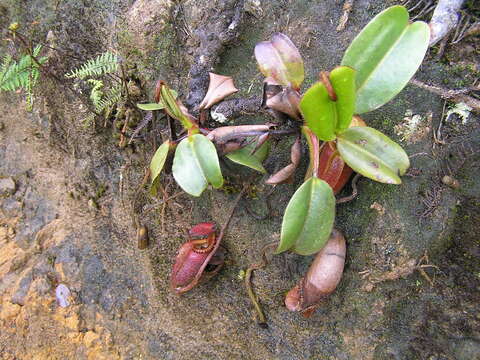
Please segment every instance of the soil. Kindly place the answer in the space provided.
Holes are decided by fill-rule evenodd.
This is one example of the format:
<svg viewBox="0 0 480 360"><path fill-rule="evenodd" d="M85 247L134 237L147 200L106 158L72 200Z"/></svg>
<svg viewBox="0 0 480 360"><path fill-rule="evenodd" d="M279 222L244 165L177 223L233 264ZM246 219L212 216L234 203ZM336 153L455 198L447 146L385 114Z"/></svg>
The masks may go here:
<svg viewBox="0 0 480 360"><path fill-rule="evenodd" d="M344 31L335 31L343 11L341 2L296 0L268 1L170 1L166 0L52 1L17 2L0 0L0 24L3 30L16 20L32 41L47 42L62 51L51 50L48 69L36 91L34 110L27 113L22 94L0 93L0 201L0 359L320 359L480 359L480 244L478 235L479 213L479 117L472 112L465 123L455 115L442 123L442 144L436 143L432 134L439 126L444 113L444 101L436 95L409 85L390 103L364 117L367 123L398 141L411 156L412 170L400 186L384 185L360 178L357 199L337 207L336 227L344 233L348 243L346 269L340 285L309 320L286 310L282 298L305 272L312 258L289 254L274 256L265 269L256 271L252 283L267 316L268 328L258 327L241 275L250 264L258 261L263 246L279 238L282 215L307 166L306 152L293 184L279 185L270 197L273 215L265 220L254 219L244 210L247 205L260 213L266 209L262 200L269 189L260 175L225 161L223 165L228 182L222 190L208 189L199 199L183 194L169 173L162 175L160 193L154 197L141 185L148 162L167 131L163 118L155 117L129 146L120 148L115 120L98 119L94 125L83 126L89 98L62 76L65 72L108 49L121 55L127 76L138 92L134 101L151 100L157 78L166 80L192 108L201 100L208 69L234 78L239 98L261 97L262 81L253 58L254 45L279 30L290 36L304 57L307 77L304 89L316 79L317 71L330 69L340 62L344 49L371 17L396 2L356 0ZM191 226L204 221L223 223L243 180L254 182L254 188L236 212L222 243L227 250L225 266L215 278L180 297L169 291L169 274L177 251ZM437 48L430 49L416 79L452 88L471 86L478 77L478 38L467 37L458 44L447 44L444 56L437 60ZM288 164L290 141L280 141L264 164L271 174L279 164ZM138 222L148 227L150 243L146 250L138 249L136 235ZM59 307L54 293L59 283L70 289L69 307ZM264 114L229 119L229 123L263 123L270 118ZM456 190L442 183L443 175L453 176L461 184ZM410 133L409 125L414 115L420 115L421 126ZM12 45L5 42L1 50L12 51ZM224 30L238 19L233 32ZM339 196L350 193L349 186ZM477 16L471 4L471 16Z"/></svg>

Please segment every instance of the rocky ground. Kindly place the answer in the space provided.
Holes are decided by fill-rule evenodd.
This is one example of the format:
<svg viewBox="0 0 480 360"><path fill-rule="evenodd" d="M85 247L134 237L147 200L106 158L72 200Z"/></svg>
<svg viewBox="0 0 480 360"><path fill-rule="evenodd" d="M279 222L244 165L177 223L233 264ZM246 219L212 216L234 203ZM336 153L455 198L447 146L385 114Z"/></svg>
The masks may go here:
<svg viewBox="0 0 480 360"><path fill-rule="evenodd" d="M390 103L364 117L367 122L401 143L411 157L412 171L397 188L360 178L358 198L337 208L336 227L343 231L348 242L346 271L338 289L309 320L286 310L282 299L307 268L312 259L291 254L275 256L266 268L255 273L254 286L268 318L268 329L258 327L241 278L242 270L258 260L261 247L278 239L283 210L302 177L300 170L294 185L281 185L271 196L273 216L266 220L254 220L240 205L224 239L228 263L215 279L178 298L169 291L168 276L177 250L192 224L212 220L222 225L240 184L231 179L224 190L207 190L198 200L181 193L170 175L162 178L163 191L155 198L139 187L147 164L160 141L165 124L154 120L131 145L120 149L116 127L102 119L86 128L81 122L87 115L87 96L62 77L70 68L108 49L120 54L138 100L149 100L158 77L165 80L193 105L203 90L207 68L234 77L239 97L260 96L262 81L252 55L254 45L279 30L289 35L303 54L307 73L306 86L314 81L317 71L334 67L352 39L373 15L395 2L356 0L344 31L335 31L343 11L341 2L293 0L271 1L170 1L166 0L52 1L19 2L0 0L0 25L3 32L13 20L19 22L32 41L45 42L60 50L49 50L48 70L38 89L33 112L27 112L21 94L1 93L0 145L0 359L360 359L480 359L480 244L478 235L479 213L479 117L473 111L465 122L455 114L444 122L445 102L439 96L410 85ZM456 44L447 44L443 56L438 56L439 47L432 48L415 78L449 88L472 86L479 75L478 38L468 37ZM257 184L246 201L259 212L265 207L260 200L268 190L260 176L226 163L226 174L238 173ZM265 163L269 172L288 161L288 144L281 142ZM150 244L146 250L138 250L135 235L136 219L149 228ZM63 283L71 290L70 305L64 308L56 303L55 288ZM460 186L454 189L441 182L446 174L458 180ZM233 122L265 122L265 117L243 116ZM469 16L480 16L474 2L466 2ZM441 144L432 137L442 120ZM241 14L237 25L224 31ZM7 41L2 49L13 50Z"/></svg>

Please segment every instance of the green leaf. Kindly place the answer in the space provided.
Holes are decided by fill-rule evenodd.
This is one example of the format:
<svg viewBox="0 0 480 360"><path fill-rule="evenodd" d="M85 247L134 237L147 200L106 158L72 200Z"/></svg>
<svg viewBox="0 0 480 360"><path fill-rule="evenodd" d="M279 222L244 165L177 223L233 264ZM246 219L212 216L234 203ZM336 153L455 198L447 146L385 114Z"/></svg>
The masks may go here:
<svg viewBox="0 0 480 360"><path fill-rule="evenodd" d="M336 99L332 100L325 82L320 81L311 86L303 96L300 102L300 110L308 127L313 131L318 138L324 141L333 141L336 137L335 133L348 127L352 119L355 105L355 70L345 66L334 68L330 74L328 79L323 81L328 81L333 89Z"/></svg>
<svg viewBox="0 0 480 360"><path fill-rule="evenodd" d="M400 176L404 174L410 165L408 157L402 147L380 132L370 127L351 127L338 135L337 148L345 162L355 171L373 180L384 183L395 184L401 184Z"/></svg>
<svg viewBox="0 0 480 360"><path fill-rule="evenodd" d="M309 255L318 252L326 243L331 233L333 226L335 214L335 198L331 187L324 181L316 177L311 177L299 187L291 199L287 207L283 218L280 243L275 253L280 253L289 249L301 255Z"/></svg>
<svg viewBox="0 0 480 360"><path fill-rule="evenodd" d="M232 152L225 155L228 159L236 163L249 167L262 173L267 173L262 164L262 163L268 155L270 147L270 143L267 141L253 154L250 153L255 149L256 143L250 144L238 150Z"/></svg>
<svg viewBox="0 0 480 360"><path fill-rule="evenodd" d="M150 173L152 185L161 172L163 168L168 155L168 151L170 147L170 142L171 141L167 140L160 146L159 147L152 158L151 162L150 163Z"/></svg>
<svg viewBox="0 0 480 360"><path fill-rule="evenodd" d="M298 50L291 40L285 35L281 33L277 33L272 36L271 41L264 41L257 44L254 51L260 70L266 77L271 77L281 85L290 86L298 90L304 79L304 67L302 58Z"/></svg>
<svg viewBox="0 0 480 360"><path fill-rule="evenodd" d="M308 89L301 99L299 107L307 125L318 137L320 139L324 141L330 141L336 138L335 132L336 124L336 113L335 102L330 99L326 88L324 84L320 82L317 82Z"/></svg>
<svg viewBox="0 0 480 360"><path fill-rule="evenodd" d="M165 107L163 104L159 103L148 103L144 104L137 104L137 106L139 109L148 111L161 110L165 108Z"/></svg>
<svg viewBox="0 0 480 360"><path fill-rule="evenodd" d="M402 6L392 6L382 12L372 19L354 40L346 51L342 61L342 65L350 66L357 71L356 81L357 93L355 112L359 114L373 110L381 106L390 100L403 89L419 67L424 57L428 47L430 38L430 31L428 25L422 21L409 24L409 16L407 10Z"/></svg>
<svg viewBox="0 0 480 360"><path fill-rule="evenodd" d="M347 129L351 123L355 107L356 87L355 83L356 71L350 67L344 66L339 66L332 70L330 74L330 81L337 97L335 104L336 105L337 115L336 132Z"/></svg>
<svg viewBox="0 0 480 360"><path fill-rule="evenodd" d="M195 132L196 124L189 119L189 118L180 107L181 103L178 99L176 101L177 93L169 88L166 84L162 83L160 93L160 99L159 103L165 104L165 111L172 117L177 120L181 122L185 129Z"/></svg>
<svg viewBox="0 0 480 360"><path fill-rule="evenodd" d="M194 196L200 196L209 183L215 188L220 188L223 184L223 179L216 150L212 142L203 135L197 134L189 137L181 141L176 150L172 168L173 176L181 188L186 192Z"/></svg>

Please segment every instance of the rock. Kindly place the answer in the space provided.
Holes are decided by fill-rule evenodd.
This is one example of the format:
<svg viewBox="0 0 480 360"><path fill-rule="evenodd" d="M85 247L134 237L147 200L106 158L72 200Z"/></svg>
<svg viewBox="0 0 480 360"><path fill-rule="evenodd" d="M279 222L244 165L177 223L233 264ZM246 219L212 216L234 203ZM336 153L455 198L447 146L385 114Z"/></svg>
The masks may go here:
<svg viewBox="0 0 480 360"><path fill-rule="evenodd" d="M51 286L47 279L43 278L37 278L32 282L31 287L29 294L29 296L32 292L32 295L43 296L47 295L50 291L52 287Z"/></svg>
<svg viewBox="0 0 480 360"><path fill-rule="evenodd" d="M1 208L6 217L12 217L19 216L21 212L22 208L22 203L12 197L7 197L7 198L3 200L1 204Z"/></svg>
<svg viewBox="0 0 480 360"><path fill-rule="evenodd" d="M0 313L0 319L3 320L8 320L17 316L21 310L21 306L8 301L4 301L1 308Z"/></svg>
<svg viewBox="0 0 480 360"><path fill-rule="evenodd" d="M31 245L37 232L50 222L56 218L56 213L52 203L48 200L42 197L30 187L27 190L23 200L24 202L23 215L22 220L17 227L17 231L15 240L20 248L27 249Z"/></svg>
<svg viewBox="0 0 480 360"><path fill-rule="evenodd" d="M33 274L31 269L26 269L22 274L19 280L17 281L17 285L11 298L12 303L21 305L25 305L25 299L29 291L30 286L33 280Z"/></svg>
<svg viewBox="0 0 480 360"><path fill-rule="evenodd" d="M0 178L0 196L8 196L14 194L16 189L16 185L13 179L9 177L7 178Z"/></svg>

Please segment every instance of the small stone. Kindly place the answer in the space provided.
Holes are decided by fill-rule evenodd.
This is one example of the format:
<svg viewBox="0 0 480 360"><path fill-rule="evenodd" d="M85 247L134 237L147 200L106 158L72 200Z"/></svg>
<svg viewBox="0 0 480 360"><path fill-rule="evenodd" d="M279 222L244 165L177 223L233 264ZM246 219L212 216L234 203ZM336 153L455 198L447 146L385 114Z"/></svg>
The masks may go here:
<svg viewBox="0 0 480 360"><path fill-rule="evenodd" d="M0 178L0 196L7 196L11 195L15 192L16 188L16 185L13 179L11 178Z"/></svg>
<svg viewBox="0 0 480 360"><path fill-rule="evenodd" d="M93 346L95 342L99 339L99 335L96 333L92 331L87 331L84 336L83 341L86 347L89 348Z"/></svg>
<svg viewBox="0 0 480 360"><path fill-rule="evenodd" d="M443 176L442 181L445 185L449 186L454 189L458 189L460 187L460 183L454 178L450 176L446 175L447 176Z"/></svg>
<svg viewBox="0 0 480 360"><path fill-rule="evenodd" d="M66 285L62 284L59 284L56 289L56 297L57 303L59 306L64 308L69 306L70 305L70 301L71 293L69 289Z"/></svg>
<svg viewBox="0 0 480 360"><path fill-rule="evenodd" d="M19 313L21 309L21 306L17 304L12 303L8 301L4 301L0 312L0 319L3 320L7 320L16 317Z"/></svg>

